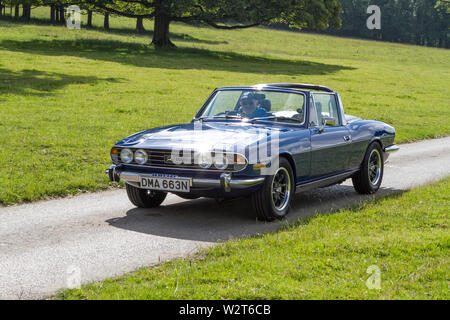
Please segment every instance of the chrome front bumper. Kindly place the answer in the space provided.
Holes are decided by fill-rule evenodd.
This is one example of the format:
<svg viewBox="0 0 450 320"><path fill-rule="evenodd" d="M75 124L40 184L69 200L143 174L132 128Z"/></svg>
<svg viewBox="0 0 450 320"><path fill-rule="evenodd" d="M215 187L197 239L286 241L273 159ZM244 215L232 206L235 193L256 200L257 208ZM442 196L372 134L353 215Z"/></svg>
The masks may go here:
<svg viewBox="0 0 450 320"><path fill-rule="evenodd" d="M394 152L398 151L400 148L400 147L396 145L393 145L383 148L385 164L389 162L389 160L388 159L391 153Z"/></svg>
<svg viewBox="0 0 450 320"><path fill-rule="evenodd" d="M264 181L265 177L260 177L245 179L233 179L231 173L222 173L219 179L210 179L192 178L191 188L201 188L199 189L209 188L211 189L220 188L229 193L232 189L244 189L252 187L260 184ZM123 171L119 169L114 164L108 169L105 171L111 181L116 182L122 180L129 184L139 187L140 180L140 176L146 176L146 174L139 174L139 173Z"/></svg>
<svg viewBox="0 0 450 320"><path fill-rule="evenodd" d="M401 148L400 147L396 145L393 145L389 146L383 149L383 150L385 153L389 153L397 151Z"/></svg>

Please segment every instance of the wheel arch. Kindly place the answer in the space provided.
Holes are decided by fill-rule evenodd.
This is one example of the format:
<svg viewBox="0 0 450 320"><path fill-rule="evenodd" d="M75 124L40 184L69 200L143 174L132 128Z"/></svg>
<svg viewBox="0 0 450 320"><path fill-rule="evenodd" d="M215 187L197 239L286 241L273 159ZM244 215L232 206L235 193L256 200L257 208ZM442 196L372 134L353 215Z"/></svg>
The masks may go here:
<svg viewBox="0 0 450 320"><path fill-rule="evenodd" d="M281 152L279 155L280 158L285 158L290 164L293 171L294 181L294 192L297 182L297 174L295 162L291 154L287 152Z"/></svg>
<svg viewBox="0 0 450 320"><path fill-rule="evenodd" d="M381 138L379 137L373 137L369 142L368 146L367 144L366 152L367 150L373 143L377 143L379 144L381 148L383 148L383 144Z"/></svg>
<svg viewBox="0 0 450 320"><path fill-rule="evenodd" d="M365 156L368 150L371 146L372 144L377 143L380 147L382 151L383 149L383 144L380 138L378 137L373 137L368 143L363 155L360 165L362 165L364 161ZM384 156L382 153L382 157L384 158Z"/></svg>

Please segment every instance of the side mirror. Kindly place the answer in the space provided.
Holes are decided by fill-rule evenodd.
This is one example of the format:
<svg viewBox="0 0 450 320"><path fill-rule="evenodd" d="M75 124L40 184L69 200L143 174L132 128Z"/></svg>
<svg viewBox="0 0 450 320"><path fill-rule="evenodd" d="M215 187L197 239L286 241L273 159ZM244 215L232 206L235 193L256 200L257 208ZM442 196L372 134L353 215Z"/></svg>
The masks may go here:
<svg viewBox="0 0 450 320"><path fill-rule="evenodd" d="M335 126L336 122L334 118L328 117L323 117L322 120L322 126L318 129L319 133L322 133L324 130L326 126Z"/></svg>
<svg viewBox="0 0 450 320"><path fill-rule="evenodd" d="M329 117L326 117L322 118L322 126L335 126L336 122L337 121L333 118Z"/></svg>

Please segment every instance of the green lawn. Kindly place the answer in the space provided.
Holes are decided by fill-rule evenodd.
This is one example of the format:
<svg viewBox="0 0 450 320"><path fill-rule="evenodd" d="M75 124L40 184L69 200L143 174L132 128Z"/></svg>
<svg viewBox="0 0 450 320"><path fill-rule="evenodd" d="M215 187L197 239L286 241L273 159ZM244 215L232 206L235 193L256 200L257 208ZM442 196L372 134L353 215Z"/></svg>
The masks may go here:
<svg viewBox="0 0 450 320"><path fill-rule="evenodd" d="M380 119L395 126L398 133L397 143L447 135L450 131L450 100L448 96L450 77L450 50L269 30L262 28L226 31L175 24L171 28L173 39L179 49L172 51L156 51L150 46L151 32L143 36L132 33L134 20L113 18L111 22L112 32L104 32L100 29L88 30L73 30L41 24L24 25L0 21L0 195L0 204L8 204L89 190L105 189L110 185L103 171L109 164L109 149L118 140L140 130L158 126L189 121L215 86L242 85L272 82L301 82L328 85L341 93L347 113L363 117ZM40 18L48 16L48 8L33 10L33 16ZM100 16L94 18L95 25L101 24ZM151 22L146 22L146 28L151 30Z"/></svg>
<svg viewBox="0 0 450 320"><path fill-rule="evenodd" d="M449 299L450 237L448 230L450 207L450 177L438 183L364 204L350 210L346 209L327 215L318 215L288 227L282 231L244 239L230 241L204 251L189 259L177 260L151 268L142 268L135 273L86 285L80 289L64 290L56 294L56 299ZM366 272L371 265L380 269L380 289L369 289L365 283L372 274Z"/></svg>

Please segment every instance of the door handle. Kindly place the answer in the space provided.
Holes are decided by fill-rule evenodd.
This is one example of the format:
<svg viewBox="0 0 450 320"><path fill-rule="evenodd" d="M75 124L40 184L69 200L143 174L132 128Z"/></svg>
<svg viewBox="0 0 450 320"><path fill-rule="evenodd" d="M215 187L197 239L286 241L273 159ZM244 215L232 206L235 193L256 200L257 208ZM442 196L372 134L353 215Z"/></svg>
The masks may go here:
<svg viewBox="0 0 450 320"><path fill-rule="evenodd" d="M351 140L351 137L348 135L343 137L344 141L346 141L347 142Z"/></svg>
<svg viewBox="0 0 450 320"><path fill-rule="evenodd" d="M323 126L321 127L315 127L314 130L315 132L320 134L323 133L325 128Z"/></svg>

